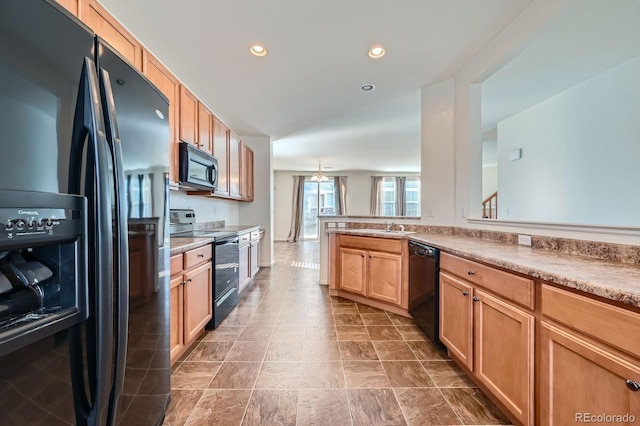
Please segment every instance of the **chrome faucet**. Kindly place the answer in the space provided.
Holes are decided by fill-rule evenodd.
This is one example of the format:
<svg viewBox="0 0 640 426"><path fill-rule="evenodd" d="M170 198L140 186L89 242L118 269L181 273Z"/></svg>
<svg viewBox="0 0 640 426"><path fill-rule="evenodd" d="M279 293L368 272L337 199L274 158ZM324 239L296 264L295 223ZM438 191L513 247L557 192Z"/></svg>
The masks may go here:
<svg viewBox="0 0 640 426"><path fill-rule="evenodd" d="M405 226L403 225L399 225L400 229L400 232L403 233L405 232Z"/></svg>
<svg viewBox="0 0 640 426"><path fill-rule="evenodd" d="M389 222L385 222L386 228L386 232L391 232L391 229L394 224L393 222L387 223Z"/></svg>

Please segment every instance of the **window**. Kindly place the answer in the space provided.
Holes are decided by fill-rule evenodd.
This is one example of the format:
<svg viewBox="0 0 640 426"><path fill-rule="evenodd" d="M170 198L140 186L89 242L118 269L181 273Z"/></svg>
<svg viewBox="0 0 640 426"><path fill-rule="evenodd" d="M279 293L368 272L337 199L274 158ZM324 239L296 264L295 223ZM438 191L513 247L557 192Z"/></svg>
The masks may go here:
<svg viewBox="0 0 640 426"><path fill-rule="evenodd" d="M334 182L332 178L326 182L320 182L310 181L310 178L306 178L304 184L303 207L303 230L302 234L304 239L318 239L318 215L336 215L335 206Z"/></svg>
<svg viewBox="0 0 640 426"><path fill-rule="evenodd" d="M398 200L397 193L397 184L395 176L389 176L382 179L380 199L380 215L385 216L398 216L400 210L397 205ZM405 186L404 208L405 212L404 216L415 217L420 216L420 177L406 177Z"/></svg>
<svg viewBox="0 0 640 426"><path fill-rule="evenodd" d="M407 177L406 180L405 190L406 196L406 216L410 216L415 217L420 216L420 177Z"/></svg>

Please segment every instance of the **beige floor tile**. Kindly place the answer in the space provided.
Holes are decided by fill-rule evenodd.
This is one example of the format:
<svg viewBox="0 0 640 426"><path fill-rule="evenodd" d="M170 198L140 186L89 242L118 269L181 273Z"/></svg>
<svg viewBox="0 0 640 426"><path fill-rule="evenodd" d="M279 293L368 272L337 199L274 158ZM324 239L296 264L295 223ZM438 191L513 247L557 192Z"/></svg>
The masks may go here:
<svg viewBox="0 0 640 426"><path fill-rule="evenodd" d="M332 361L334 362L304 362L302 366L302 377L300 383L300 388L344 388L345 384L343 369L341 362Z"/></svg>
<svg viewBox="0 0 640 426"><path fill-rule="evenodd" d="M392 387L434 387L435 385L425 369L419 361L383 361L382 364L386 372Z"/></svg>
<svg viewBox="0 0 640 426"><path fill-rule="evenodd" d="M402 334L400 334L395 326L367 326L367 330L372 340L395 340L399 341L403 340Z"/></svg>
<svg viewBox="0 0 640 426"><path fill-rule="evenodd" d="M242 420L251 392L250 390L207 390L200 399L196 407L186 423L187 426L204 425L239 425Z"/></svg>
<svg viewBox="0 0 640 426"><path fill-rule="evenodd" d="M393 325L388 316L384 313L361 313L360 314L362 318L365 325L388 326Z"/></svg>
<svg viewBox="0 0 640 426"><path fill-rule="evenodd" d="M354 341L371 340L369 333L364 325L358 326L336 326L337 338L340 341L347 341L345 340Z"/></svg>
<svg viewBox="0 0 640 426"><path fill-rule="evenodd" d="M378 356L372 341L339 341L341 355L343 360L378 360Z"/></svg>
<svg viewBox="0 0 640 426"><path fill-rule="evenodd" d="M171 389L206 389L220 368L222 364L221 362L183 362L181 366L172 374L171 381Z"/></svg>
<svg viewBox="0 0 640 426"><path fill-rule="evenodd" d="M347 388L368 388L390 387L390 382L380 361L343 361L343 366L345 378L345 383Z"/></svg>
<svg viewBox="0 0 640 426"><path fill-rule="evenodd" d="M269 342L247 341L236 341L224 360L227 361L263 361Z"/></svg>
<svg viewBox="0 0 640 426"><path fill-rule="evenodd" d="M454 410L465 424L481 425L480 424L486 425L509 424L508 420L498 409L479 389L469 388L441 388L440 390Z"/></svg>
<svg viewBox="0 0 640 426"><path fill-rule="evenodd" d="M413 352L405 341L373 341L373 344L380 360L416 360L417 359Z"/></svg>
<svg viewBox="0 0 640 426"><path fill-rule="evenodd" d="M269 345L264 360L267 361L302 361L303 353L303 347L300 341L272 341Z"/></svg>
<svg viewBox="0 0 640 426"><path fill-rule="evenodd" d="M203 390L172 390L171 395L171 401L167 411L163 425L168 426L181 426L186 422L202 396L206 392Z"/></svg>
<svg viewBox="0 0 640 426"><path fill-rule="evenodd" d="M396 388L394 391L398 402L406 420L409 426L446 425L458 425L462 424L460 420L441 393L437 388Z"/></svg>
<svg viewBox="0 0 640 426"><path fill-rule="evenodd" d="M223 389L252 389L260 370L261 362L223 362L218 372L209 385L210 388Z"/></svg>
<svg viewBox="0 0 640 426"><path fill-rule="evenodd" d="M387 425L406 425L405 421L392 389L347 389L348 393L352 418L354 426Z"/></svg>
<svg viewBox="0 0 640 426"><path fill-rule="evenodd" d="M334 361L341 360L341 356L338 342L333 341L329 342L315 341L303 341L303 361Z"/></svg>
<svg viewBox="0 0 640 426"><path fill-rule="evenodd" d="M423 365L433 380L436 386L441 387L477 387L466 374L452 361L422 361Z"/></svg>
<svg viewBox="0 0 640 426"><path fill-rule="evenodd" d="M233 345L233 342L209 342L201 341L190 354L186 359L186 361L223 361Z"/></svg>
<svg viewBox="0 0 640 426"><path fill-rule="evenodd" d="M297 389L300 387L300 383L303 371L302 368L302 362L264 362L257 380L255 386L256 389Z"/></svg>
<svg viewBox="0 0 640 426"><path fill-rule="evenodd" d="M347 391L344 389L301 389L299 392L297 414L297 424L301 426L337 426L350 425L351 421Z"/></svg>
<svg viewBox="0 0 640 426"><path fill-rule="evenodd" d="M247 426L269 425L296 426L296 419L298 400L298 390L270 390L256 389L251 396L242 425Z"/></svg>

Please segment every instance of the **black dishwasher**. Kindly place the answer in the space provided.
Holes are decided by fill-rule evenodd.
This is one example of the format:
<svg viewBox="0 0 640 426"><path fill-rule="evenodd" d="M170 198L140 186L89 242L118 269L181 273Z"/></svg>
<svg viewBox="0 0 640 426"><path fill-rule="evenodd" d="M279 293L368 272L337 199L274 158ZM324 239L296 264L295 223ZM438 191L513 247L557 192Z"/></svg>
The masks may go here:
<svg viewBox="0 0 640 426"><path fill-rule="evenodd" d="M446 351L445 347L439 339L439 249L415 242L410 240L409 245L409 311L416 323L437 346Z"/></svg>

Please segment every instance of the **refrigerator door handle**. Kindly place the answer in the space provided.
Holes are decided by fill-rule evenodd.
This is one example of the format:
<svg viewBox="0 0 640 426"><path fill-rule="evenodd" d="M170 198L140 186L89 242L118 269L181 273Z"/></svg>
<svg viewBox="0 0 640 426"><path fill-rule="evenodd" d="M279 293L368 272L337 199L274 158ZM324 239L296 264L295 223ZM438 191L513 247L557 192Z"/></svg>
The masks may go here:
<svg viewBox="0 0 640 426"><path fill-rule="evenodd" d="M86 153L84 193L87 198L90 215L89 220L89 262L88 266L90 287L88 292L95 306L86 324L87 331L86 342L87 369L90 398L86 396L84 371L83 342L81 330L82 324L69 329L71 372L77 423L81 425L100 425L105 423L107 412L112 379L113 329L113 281L111 197L109 187L107 145L105 139L104 120L100 100L98 80L94 61L87 57L83 63L74 120L70 158L69 185L69 194L82 194L82 168L86 141Z"/></svg>
<svg viewBox="0 0 640 426"><path fill-rule="evenodd" d="M99 72L100 91L105 119L107 141L113 165L115 204L115 237L116 250L114 257L116 264L116 297L115 332L116 336L113 385L110 395L109 413L107 424L115 424L118 400L123 388L126 363L128 328L129 304L129 274L127 224L126 197L124 184L125 180L124 176L122 150L112 89L108 72L101 68Z"/></svg>

